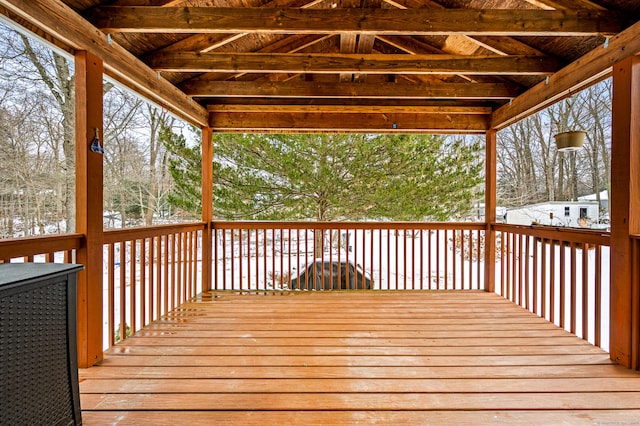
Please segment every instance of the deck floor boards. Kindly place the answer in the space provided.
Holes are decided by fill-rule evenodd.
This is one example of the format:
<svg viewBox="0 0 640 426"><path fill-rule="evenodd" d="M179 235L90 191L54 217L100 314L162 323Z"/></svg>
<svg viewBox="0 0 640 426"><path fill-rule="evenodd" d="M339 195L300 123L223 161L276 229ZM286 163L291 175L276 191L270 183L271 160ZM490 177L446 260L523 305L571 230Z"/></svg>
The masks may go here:
<svg viewBox="0 0 640 426"><path fill-rule="evenodd" d="M640 375L613 364L605 352L493 294L476 291L430 292L354 292L218 293L189 302L108 351L101 365L79 371L84 425L119 425L300 424L309 425L396 424L640 424Z"/></svg>

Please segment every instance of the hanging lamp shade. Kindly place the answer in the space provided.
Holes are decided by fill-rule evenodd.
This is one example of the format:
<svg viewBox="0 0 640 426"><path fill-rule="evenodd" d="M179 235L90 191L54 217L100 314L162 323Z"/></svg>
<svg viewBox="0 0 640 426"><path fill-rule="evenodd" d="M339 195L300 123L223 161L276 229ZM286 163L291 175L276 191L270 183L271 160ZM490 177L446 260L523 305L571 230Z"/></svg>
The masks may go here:
<svg viewBox="0 0 640 426"><path fill-rule="evenodd" d="M558 151L564 152L568 152L577 150L582 148L586 134L586 132L582 131L568 131L555 135L556 146Z"/></svg>

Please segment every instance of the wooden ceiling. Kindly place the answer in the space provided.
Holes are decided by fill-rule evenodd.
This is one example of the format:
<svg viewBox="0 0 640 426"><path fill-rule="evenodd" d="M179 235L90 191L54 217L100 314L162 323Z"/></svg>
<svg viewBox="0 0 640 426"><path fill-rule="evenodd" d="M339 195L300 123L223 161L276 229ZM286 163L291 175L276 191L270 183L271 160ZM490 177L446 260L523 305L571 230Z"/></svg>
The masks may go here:
<svg viewBox="0 0 640 426"><path fill-rule="evenodd" d="M165 0L0 0L0 12L66 49L89 49L104 59L106 73L197 125L213 127L217 131L266 131L291 132L323 131L472 133L505 126L607 76L613 64L640 51L640 1L620 0Z"/></svg>

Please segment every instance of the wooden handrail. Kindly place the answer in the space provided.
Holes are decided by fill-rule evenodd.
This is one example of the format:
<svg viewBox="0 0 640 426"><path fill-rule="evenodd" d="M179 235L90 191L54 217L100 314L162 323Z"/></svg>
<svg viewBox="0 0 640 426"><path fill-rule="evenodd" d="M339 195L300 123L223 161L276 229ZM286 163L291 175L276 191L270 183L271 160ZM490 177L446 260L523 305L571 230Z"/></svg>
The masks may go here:
<svg viewBox="0 0 640 426"><path fill-rule="evenodd" d="M212 221L213 229L319 229L362 229L366 230L379 229L403 230L407 229L424 230L485 230L486 224L482 222L381 222L377 221L373 222L330 221Z"/></svg>
<svg viewBox="0 0 640 426"><path fill-rule="evenodd" d="M135 240L182 232L205 230L206 223L202 222L190 222L183 224L176 224L162 225L147 227L139 227L124 229L104 230L104 244L110 244L125 241Z"/></svg>
<svg viewBox="0 0 640 426"><path fill-rule="evenodd" d="M536 225L530 225L494 224L493 227L496 231L515 233L532 236L544 239L565 241L586 244L592 244L605 246L610 244L610 233L605 231L574 228Z"/></svg>
<svg viewBox="0 0 640 426"><path fill-rule="evenodd" d="M0 259L8 259L24 257L56 252L72 250L80 248L84 237L82 234L72 233L74 234L67 234L40 236L23 238L17 238L0 240Z"/></svg>

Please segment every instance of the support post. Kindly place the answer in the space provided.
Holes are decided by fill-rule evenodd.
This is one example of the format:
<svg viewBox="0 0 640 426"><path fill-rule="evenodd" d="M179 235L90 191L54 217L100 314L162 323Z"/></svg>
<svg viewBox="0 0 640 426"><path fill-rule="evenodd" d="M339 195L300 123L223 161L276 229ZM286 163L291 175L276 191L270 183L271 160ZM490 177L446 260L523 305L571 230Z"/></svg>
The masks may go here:
<svg viewBox="0 0 640 426"><path fill-rule="evenodd" d="M85 266L78 275L77 304L77 319L78 363L80 368L87 368L101 361L103 357L103 254L103 155L90 148L96 136L102 144L103 130L103 63L101 59L87 51L78 51L75 56L75 106L76 184L76 232L84 235L82 246L77 252L77 262Z"/></svg>
<svg viewBox="0 0 640 426"><path fill-rule="evenodd" d="M212 289L212 229L213 209L212 205L213 193L213 157L212 134L212 128L206 127L202 129L202 147L201 151L202 161L202 186L201 190L202 204L202 221L205 222L205 229L203 233L202 256L203 291L208 291Z"/></svg>
<svg viewBox="0 0 640 426"><path fill-rule="evenodd" d="M629 235L640 233L640 58L636 56L624 60L613 66L612 138L610 216L611 220L610 283L611 287L610 304L610 347L611 359L628 368L639 369L638 326L639 319L638 302L640 284L634 271L635 266L633 244Z"/></svg>
<svg viewBox="0 0 640 426"><path fill-rule="evenodd" d="M484 246L485 250L484 256L485 270L485 291L490 292L495 292L495 276L496 254L496 233L494 227L496 220L496 194L497 190L496 177L496 161L497 131L493 129L486 132L485 177L485 221L486 225L485 234L485 242Z"/></svg>

